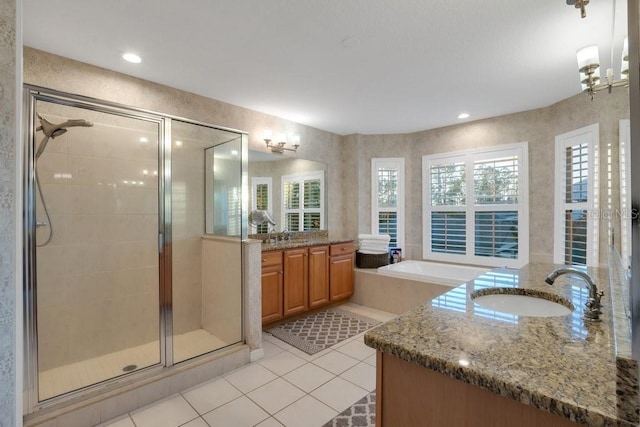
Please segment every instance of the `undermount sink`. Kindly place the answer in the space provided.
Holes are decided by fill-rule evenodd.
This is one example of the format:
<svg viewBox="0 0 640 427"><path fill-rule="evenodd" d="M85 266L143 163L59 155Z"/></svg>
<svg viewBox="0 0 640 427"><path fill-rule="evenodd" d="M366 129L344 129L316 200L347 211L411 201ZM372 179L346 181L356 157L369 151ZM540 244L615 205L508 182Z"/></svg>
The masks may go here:
<svg viewBox="0 0 640 427"><path fill-rule="evenodd" d="M526 293L525 289L497 288L486 289L475 292L471 296L472 301L479 306L495 311L523 316L538 317L554 317L565 316L573 312L573 305L568 301L563 301L563 298L557 296L552 294L540 293ZM560 300L559 302L551 300L551 298Z"/></svg>

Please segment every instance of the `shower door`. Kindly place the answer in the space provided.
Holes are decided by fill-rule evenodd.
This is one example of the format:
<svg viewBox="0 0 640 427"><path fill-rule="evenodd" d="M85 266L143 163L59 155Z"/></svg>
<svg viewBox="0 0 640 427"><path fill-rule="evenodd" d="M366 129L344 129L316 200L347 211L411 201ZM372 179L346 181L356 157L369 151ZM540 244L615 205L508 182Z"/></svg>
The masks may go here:
<svg viewBox="0 0 640 427"><path fill-rule="evenodd" d="M172 119L171 128L172 142L170 151L171 189L171 224L167 234L171 236L172 255L171 260L173 362L177 363L240 342L242 338L242 252L243 219L242 182L243 136L237 132ZM219 194L214 197L214 186Z"/></svg>
<svg viewBox="0 0 640 427"><path fill-rule="evenodd" d="M25 284L25 413L130 384L136 378L160 376L165 368L243 342L243 299L242 242L246 235L246 164L248 140L245 133L40 88L26 87L25 92Z"/></svg>
<svg viewBox="0 0 640 427"><path fill-rule="evenodd" d="M69 102L65 105L44 96L37 96L30 115L33 122L28 153L27 203L35 208L27 218L31 263L29 274L33 275L35 301L30 307L37 332L28 351L37 353L37 390L32 390L40 402L135 371L162 363L159 280L160 264L158 245L160 226L160 149L163 121L152 116L130 115L117 110Z"/></svg>

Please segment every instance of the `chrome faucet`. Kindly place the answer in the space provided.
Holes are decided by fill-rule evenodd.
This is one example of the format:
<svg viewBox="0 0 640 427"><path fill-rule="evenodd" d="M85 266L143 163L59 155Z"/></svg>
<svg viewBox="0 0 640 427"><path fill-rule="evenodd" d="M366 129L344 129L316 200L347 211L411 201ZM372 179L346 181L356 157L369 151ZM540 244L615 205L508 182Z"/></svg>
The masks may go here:
<svg viewBox="0 0 640 427"><path fill-rule="evenodd" d="M546 283L553 285L558 276L566 274L571 274L579 276L587 283L587 287L589 290L589 298L585 305L585 310L583 318L588 321L597 322L601 321L599 315L602 313L600 309L602 307L601 302L601 298L605 293L602 291L598 291L597 287L591 276L584 272L573 267L562 267L553 271L545 280Z"/></svg>

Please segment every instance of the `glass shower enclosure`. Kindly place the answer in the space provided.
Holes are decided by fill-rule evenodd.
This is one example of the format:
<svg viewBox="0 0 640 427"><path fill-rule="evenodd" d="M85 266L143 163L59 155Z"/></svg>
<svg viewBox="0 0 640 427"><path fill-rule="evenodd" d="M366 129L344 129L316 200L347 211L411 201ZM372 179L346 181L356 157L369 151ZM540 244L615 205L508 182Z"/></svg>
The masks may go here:
<svg viewBox="0 0 640 427"><path fill-rule="evenodd" d="M25 86L25 234L25 414L66 399L75 398L85 392L110 388L148 371L159 370L242 342L242 240L246 238L246 185L247 133L31 86Z"/></svg>

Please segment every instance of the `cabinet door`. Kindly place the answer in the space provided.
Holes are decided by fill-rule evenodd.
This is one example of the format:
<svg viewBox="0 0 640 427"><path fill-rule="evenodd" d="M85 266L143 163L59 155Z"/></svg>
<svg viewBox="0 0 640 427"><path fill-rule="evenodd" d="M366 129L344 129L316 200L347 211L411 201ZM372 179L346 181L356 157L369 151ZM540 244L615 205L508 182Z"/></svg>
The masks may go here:
<svg viewBox="0 0 640 427"><path fill-rule="evenodd" d="M334 256L330 258L330 299L333 301L349 297L353 294L353 284L354 280L353 271L354 266L353 255Z"/></svg>
<svg viewBox="0 0 640 427"><path fill-rule="evenodd" d="M308 310L308 249L306 248L288 250L284 252L284 316L288 316Z"/></svg>
<svg viewBox="0 0 640 427"><path fill-rule="evenodd" d="M283 273L280 266L272 266L263 269L262 274L262 322L263 324L275 321L281 319L283 316Z"/></svg>
<svg viewBox="0 0 640 427"><path fill-rule="evenodd" d="M320 306L329 302L329 246L319 246L309 248L309 267L308 271L309 289L309 308L314 308Z"/></svg>

